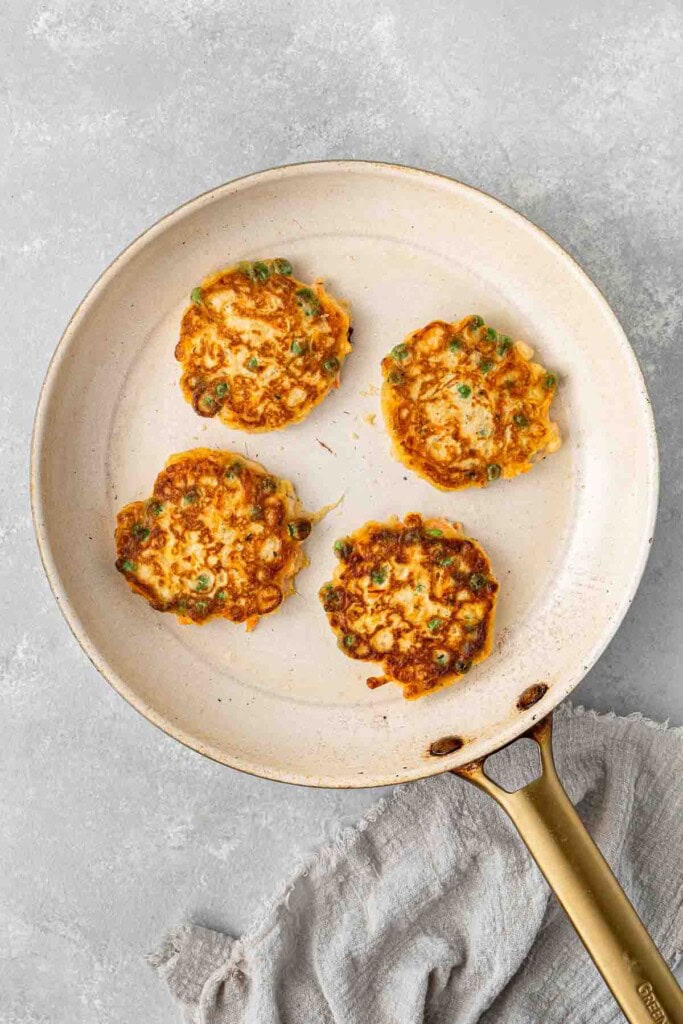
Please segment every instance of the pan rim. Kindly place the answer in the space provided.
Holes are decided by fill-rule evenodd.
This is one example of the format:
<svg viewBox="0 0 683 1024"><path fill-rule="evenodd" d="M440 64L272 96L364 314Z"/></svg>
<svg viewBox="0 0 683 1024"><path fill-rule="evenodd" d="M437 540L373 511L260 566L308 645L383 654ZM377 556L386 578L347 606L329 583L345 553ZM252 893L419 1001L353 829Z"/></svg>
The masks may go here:
<svg viewBox="0 0 683 1024"><path fill-rule="evenodd" d="M51 357L39 394L32 432L30 459L30 491L33 522L42 565L58 606L81 649L110 686L151 723L187 747L216 762L257 777L309 787L341 789L372 788L416 780L450 770L463 762L463 753L426 761L401 776L354 776L338 781L253 763L238 756L228 757L179 728L137 696L91 641L62 583L46 532L41 489L41 457L50 395L71 340L81 321L115 275L120 264L128 260L171 225L205 204L263 180L278 180L297 173L354 172L371 171L415 176L443 187L474 193L492 204L527 231L538 236L580 281L615 324L624 356L635 379L642 404L647 436L647 453L650 484L638 558L634 559L630 583L581 670L561 684L555 683L538 704L506 722L483 742L489 754L522 735L537 718L551 710L569 695L602 654L620 626L637 591L649 556L658 506L659 464L654 417L645 381L636 356L617 317L601 291L576 260L547 233L515 209L481 189L437 172L390 162L361 160L325 160L287 164L252 172L201 193L161 217L130 242L100 274L75 309Z"/></svg>

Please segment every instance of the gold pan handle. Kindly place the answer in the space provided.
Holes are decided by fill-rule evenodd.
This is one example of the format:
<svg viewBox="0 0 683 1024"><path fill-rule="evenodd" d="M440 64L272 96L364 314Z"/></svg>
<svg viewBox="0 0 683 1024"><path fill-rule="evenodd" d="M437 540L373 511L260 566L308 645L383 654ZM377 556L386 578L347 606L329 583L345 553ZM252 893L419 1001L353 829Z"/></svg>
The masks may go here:
<svg viewBox="0 0 683 1024"><path fill-rule="evenodd" d="M511 819L630 1024L683 1024L683 993L602 855L586 830L558 778L552 754L552 718L551 714L533 726L525 735L536 742L540 750L542 770L539 777L516 792L506 792L484 773L485 758L454 770L454 774L469 781L494 798Z"/></svg>

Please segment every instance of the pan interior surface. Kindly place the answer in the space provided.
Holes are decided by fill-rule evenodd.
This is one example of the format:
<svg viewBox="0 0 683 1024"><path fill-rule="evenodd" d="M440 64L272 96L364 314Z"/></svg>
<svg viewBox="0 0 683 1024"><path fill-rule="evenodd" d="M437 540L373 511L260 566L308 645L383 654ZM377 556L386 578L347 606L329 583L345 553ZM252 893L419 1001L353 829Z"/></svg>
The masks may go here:
<svg viewBox="0 0 683 1024"><path fill-rule="evenodd" d="M382 164L335 162L287 167L252 175L200 197L155 225L123 253L102 276L74 315L48 372L36 419L32 459L33 514L45 568L63 612L88 655L121 695L158 726L209 757L260 776L311 785L351 787L401 782L465 763L512 739L569 694L601 652L624 616L644 568L656 510L657 453L651 412L642 376L623 332L601 294L565 252L526 220L481 192L435 175ZM342 499L305 542L311 564L297 578L297 592L250 634L226 621L186 627L132 595L114 567L113 520L121 504L146 497L169 454L198 446L230 449L263 463L273 473L290 479L309 511ZM394 685L370 691L363 682L373 667L344 657L337 649L316 592L334 568L333 541L366 521L413 511L458 520L486 549L501 585L494 652L461 683L417 702L406 702ZM478 490L442 493L392 460L379 409L380 359L410 331L435 318L454 320L475 311L504 333L526 340L561 381L553 412L564 438L563 448L523 477ZM352 303L354 350L345 363L341 385L303 423L272 434L247 435L196 415L180 394L174 350L181 315L193 287L210 272L239 260L281 256L289 259L299 280L323 276L331 292ZM520 695L535 685L538 703L519 710ZM434 757L429 747L446 736L463 742L435 748L452 752Z"/></svg>

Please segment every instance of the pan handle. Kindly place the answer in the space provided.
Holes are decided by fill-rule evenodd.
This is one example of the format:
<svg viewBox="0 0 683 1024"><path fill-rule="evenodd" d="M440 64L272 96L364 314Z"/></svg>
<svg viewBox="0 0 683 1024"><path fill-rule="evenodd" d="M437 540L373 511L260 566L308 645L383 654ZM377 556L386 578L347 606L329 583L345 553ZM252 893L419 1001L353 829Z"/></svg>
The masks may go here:
<svg viewBox="0 0 683 1024"><path fill-rule="evenodd" d="M540 750L542 770L539 777L518 791L509 794L484 773L486 757L452 771L493 797L511 819L630 1024L683 1024L683 993L599 850L590 837L558 778L552 754L552 714L534 725L525 735L536 742Z"/></svg>

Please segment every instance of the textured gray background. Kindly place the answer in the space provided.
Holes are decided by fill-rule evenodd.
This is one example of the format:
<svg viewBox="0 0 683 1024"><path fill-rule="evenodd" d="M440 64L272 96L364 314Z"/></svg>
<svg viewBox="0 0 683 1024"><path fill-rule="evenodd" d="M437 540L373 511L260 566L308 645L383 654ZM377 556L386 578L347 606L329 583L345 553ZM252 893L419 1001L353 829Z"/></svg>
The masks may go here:
<svg viewBox="0 0 683 1024"><path fill-rule="evenodd" d="M306 851L373 802L378 794L309 792L241 776L206 761L154 730L109 689L76 646L53 601L36 557L27 498L28 445L33 411L48 359L73 308L102 269L131 238L176 205L223 180L274 164L330 157L364 157L414 164L446 173L490 191L546 229L578 259L610 300L637 351L653 397L663 460L658 533L643 585L623 627L577 694L587 705L683 722L681 599L683 595L681 528L682 455L681 208L682 12L679 3L610 0L610 4L442 0L312 2L211 0L9 1L2 11L0 188L3 313L0 537L2 541L0 921L0 1021L7 1024L174 1021L176 1012L142 957L166 927L187 918L240 932L256 907Z"/></svg>

